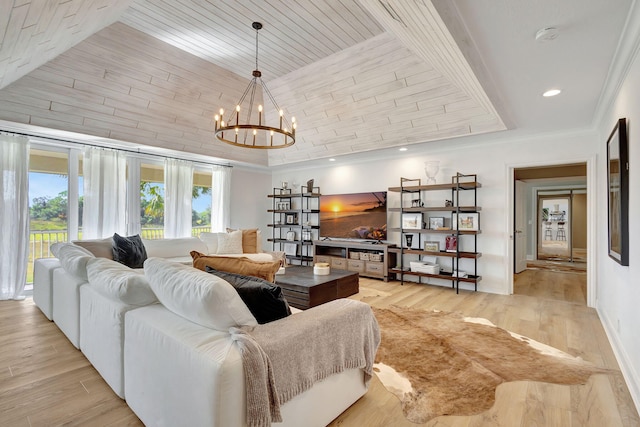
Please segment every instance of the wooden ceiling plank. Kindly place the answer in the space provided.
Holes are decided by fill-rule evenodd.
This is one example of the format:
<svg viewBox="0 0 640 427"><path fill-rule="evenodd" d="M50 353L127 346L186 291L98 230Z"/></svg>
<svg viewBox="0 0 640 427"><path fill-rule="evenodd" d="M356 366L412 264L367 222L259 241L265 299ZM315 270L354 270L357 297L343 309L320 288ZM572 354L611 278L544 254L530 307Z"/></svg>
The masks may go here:
<svg viewBox="0 0 640 427"><path fill-rule="evenodd" d="M210 40L219 40L219 37L210 29L215 27L214 23L210 20L204 21L208 11L203 8L196 10L189 7L193 2L181 2L181 8L168 3L158 1L154 8L149 7L144 10L144 16L149 18L149 22L148 27L161 22L163 28L171 34L173 42L182 45L185 50L192 50L199 53L196 55L205 58L211 58L211 53L212 49L210 45ZM222 51L224 55L233 58L233 51L225 48L226 45L230 46L233 44L227 43L217 43L216 47ZM184 33L183 28L189 28L190 30L188 35ZM166 33L162 35L166 38Z"/></svg>

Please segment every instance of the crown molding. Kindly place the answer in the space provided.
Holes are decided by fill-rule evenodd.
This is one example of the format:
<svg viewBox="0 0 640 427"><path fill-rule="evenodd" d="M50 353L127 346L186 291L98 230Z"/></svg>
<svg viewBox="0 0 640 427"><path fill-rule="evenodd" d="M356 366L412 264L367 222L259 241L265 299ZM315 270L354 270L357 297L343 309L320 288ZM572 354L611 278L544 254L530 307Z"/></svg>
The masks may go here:
<svg viewBox="0 0 640 427"><path fill-rule="evenodd" d="M637 0L633 0L610 67L603 87L599 98L594 116L593 124L596 129L601 128L605 119L613 107L614 103L618 96L621 88L626 79L631 68L640 50L640 2Z"/></svg>

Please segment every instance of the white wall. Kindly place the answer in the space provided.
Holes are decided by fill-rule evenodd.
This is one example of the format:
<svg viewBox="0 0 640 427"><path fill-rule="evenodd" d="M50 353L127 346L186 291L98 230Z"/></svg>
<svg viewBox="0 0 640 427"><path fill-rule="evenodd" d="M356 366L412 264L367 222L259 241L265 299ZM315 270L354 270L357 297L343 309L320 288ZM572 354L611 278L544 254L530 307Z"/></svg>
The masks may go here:
<svg viewBox="0 0 640 427"><path fill-rule="evenodd" d="M266 239L271 237L271 230L267 226L271 219L271 215L267 211L271 206L267 197L273 191L271 185L271 173L267 171L259 171L234 167L232 170L231 185L231 193L230 224L231 228L259 228L262 232L262 248L265 250L271 250L271 244L268 244Z"/></svg>
<svg viewBox="0 0 640 427"><path fill-rule="evenodd" d="M293 167L276 169L273 174L273 186L279 186L281 181L300 182L313 178L323 194L345 193L384 190L392 186L399 186L401 177L427 179L424 170L424 160L440 160L439 182L449 182L451 176L457 172L468 174L477 174L482 187L478 192L478 205L482 207L481 216L482 232L478 238L478 250L483 253L479 263L479 274L484 277L477 288L482 291L505 294L509 292L509 283L506 276L510 238L509 226L512 208L507 206L507 193L511 187L508 175L509 167L518 167L564 163L584 162L593 157L600 147L595 132L582 132L514 140L497 133L498 142L479 142L479 137L435 142L413 147L408 151L391 158L342 164L339 158L328 166L302 169ZM400 239L397 234L389 233L389 241L398 244ZM388 227L392 227L395 220L390 215ZM394 206L390 193L389 204Z"/></svg>
<svg viewBox="0 0 640 427"><path fill-rule="evenodd" d="M640 334L637 329L640 324L640 246L640 225L637 219L640 215L640 201L638 185L640 184L640 100L637 96L640 92L640 60L636 57L615 101L610 112L606 114L599 128L598 154L598 206L597 217L598 223L597 246L597 309L623 371L637 407L640 408ZM629 267L623 267L608 257L606 142L617 119L627 117L629 148L629 181L630 185L629 198Z"/></svg>

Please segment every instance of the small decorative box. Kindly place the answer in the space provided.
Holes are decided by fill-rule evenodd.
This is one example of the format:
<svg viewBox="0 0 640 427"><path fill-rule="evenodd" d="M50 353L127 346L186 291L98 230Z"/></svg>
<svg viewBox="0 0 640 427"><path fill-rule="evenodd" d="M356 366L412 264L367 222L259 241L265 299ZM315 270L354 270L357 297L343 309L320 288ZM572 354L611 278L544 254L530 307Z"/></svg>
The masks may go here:
<svg viewBox="0 0 640 427"><path fill-rule="evenodd" d="M329 275L330 273L330 267L328 263L316 263L314 266L314 274L317 275Z"/></svg>
<svg viewBox="0 0 640 427"><path fill-rule="evenodd" d="M440 274L440 266L437 264L433 264L422 261L412 262L414 261L410 262L410 267L412 272L418 272L430 274Z"/></svg>

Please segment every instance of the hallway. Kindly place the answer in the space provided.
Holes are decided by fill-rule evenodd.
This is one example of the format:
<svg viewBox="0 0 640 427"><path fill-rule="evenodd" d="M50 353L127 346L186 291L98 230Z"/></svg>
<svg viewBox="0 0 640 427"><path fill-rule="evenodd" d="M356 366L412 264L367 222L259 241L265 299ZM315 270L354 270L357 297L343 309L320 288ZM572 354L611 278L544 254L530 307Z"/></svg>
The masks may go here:
<svg viewBox="0 0 640 427"><path fill-rule="evenodd" d="M520 273L514 275L514 294L574 303L586 305L586 283L587 279L586 272L586 263L578 263L547 261L529 261L527 265L527 269Z"/></svg>

